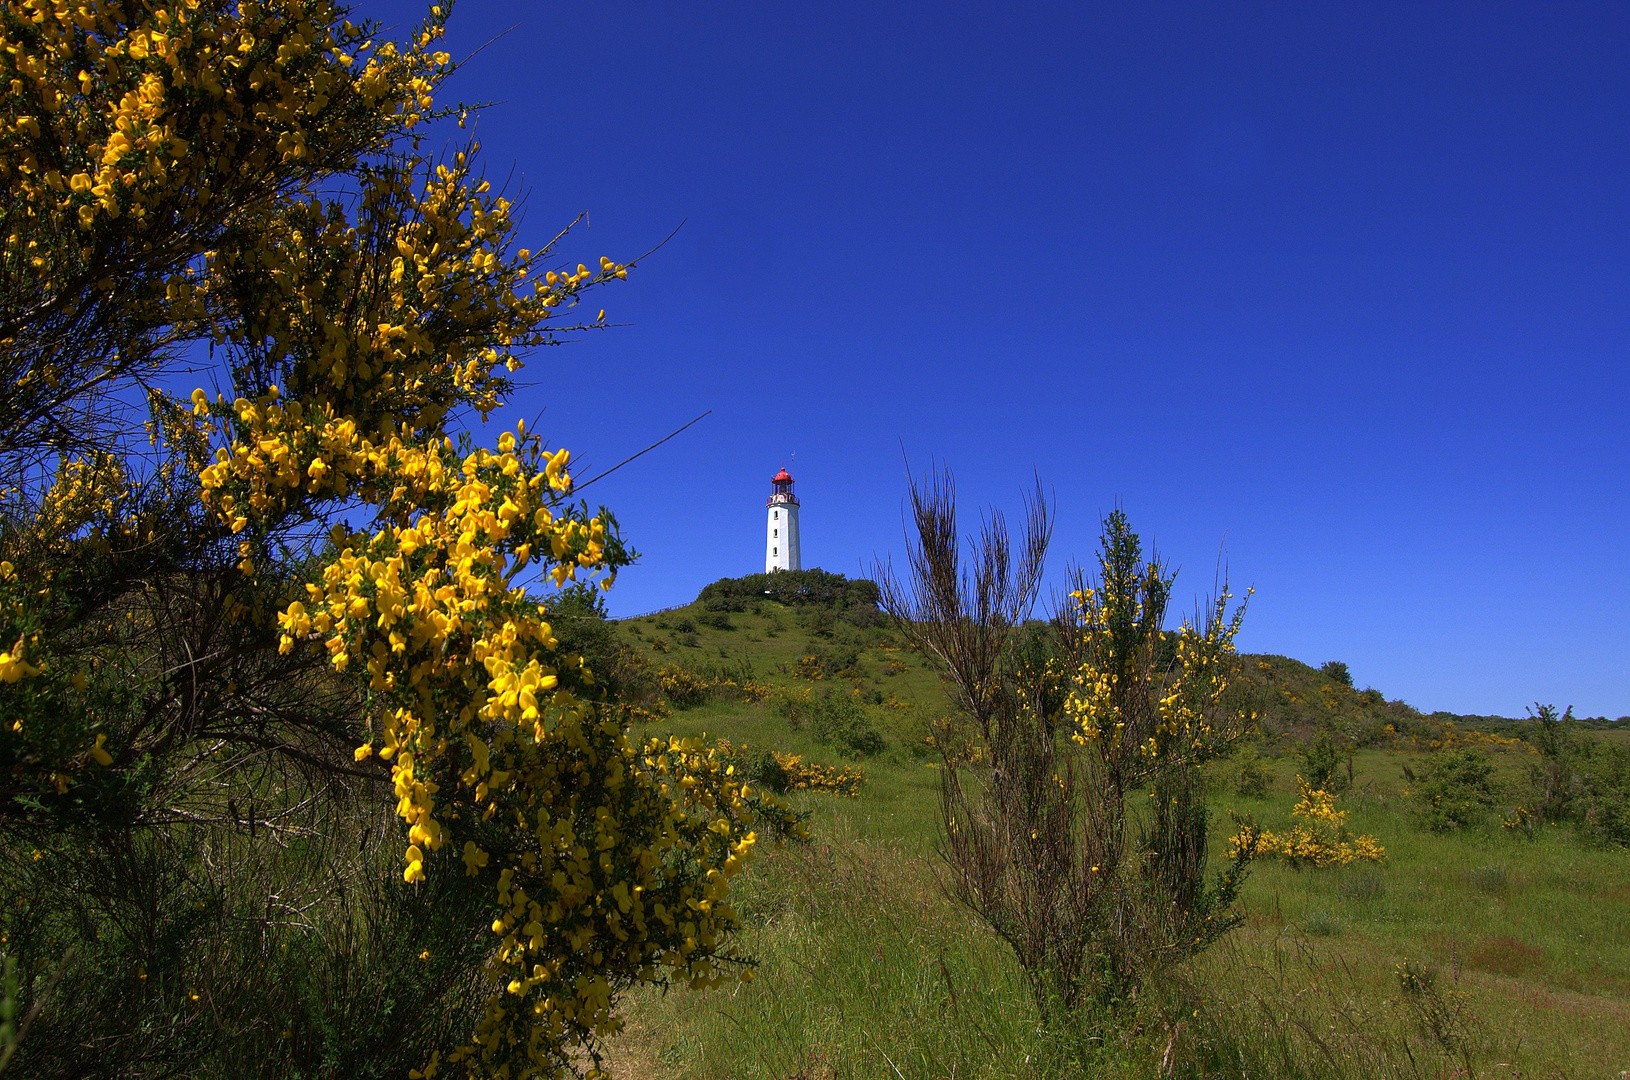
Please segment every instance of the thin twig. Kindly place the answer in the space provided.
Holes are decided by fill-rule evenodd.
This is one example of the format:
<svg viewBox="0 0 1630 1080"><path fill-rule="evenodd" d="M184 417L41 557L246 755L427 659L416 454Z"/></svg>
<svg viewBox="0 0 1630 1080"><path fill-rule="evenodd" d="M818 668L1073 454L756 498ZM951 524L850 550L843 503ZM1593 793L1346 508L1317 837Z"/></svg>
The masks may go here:
<svg viewBox="0 0 1630 1080"><path fill-rule="evenodd" d="M16 1049L26 1035L31 1025L43 1008L46 1002L50 998L72 959L76 946L70 946L63 956L56 970L18 1028L15 1038L0 1052L0 1072L4 1071Z"/></svg>
<svg viewBox="0 0 1630 1080"><path fill-rule="evenodd" d="M581 484L574 484L572 489L574 493L583 489L633 461L659 446L670 440L713 412L710 408L666 436Z"/></svg>

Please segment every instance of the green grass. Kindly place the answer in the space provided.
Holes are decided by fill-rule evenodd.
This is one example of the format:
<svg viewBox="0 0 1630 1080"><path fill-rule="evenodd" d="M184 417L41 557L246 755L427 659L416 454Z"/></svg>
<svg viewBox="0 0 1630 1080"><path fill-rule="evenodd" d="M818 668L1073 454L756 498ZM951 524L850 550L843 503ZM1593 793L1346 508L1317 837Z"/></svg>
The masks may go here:
<svg viewBox="0 0 1630 1080"><path fill-rule="evenodd" d="M613 1075L712 1078L1111 1076L1202 1075L1360 1077L1489 1076L1618 1077L1630 1057L1630 852L1590 846L1566 828L1546 827L1532 841L1497 827L1434 835L1415 826L1404 768L1423 774L1430 752L1369 748L1353 755L1353 787L1342 800L1351 829L1375 835L1388 849L1383 865L1312 869L1259 861L1242 895L1246 923L1220 947L1168 978L1120 1026L1043 1030L1014 961L989 931L947 900L937 884L937 771L920 746L930 716L945 708L938 681L922 659L896 648L886 632L837 625L831 638L810 636L798 613L767 604L762 614L732 614L733 631L697 625L693 639L641 619L639 636L620 631L656 663L749 662L759 680L778 685L884 692L909 707L873 709L890 749L860 763L868 781L858 798L800 793L794 802L811 813L812 843L766 852L739 881L745 947L760 961L756 981L706 995L641 993L629 999L630 1031L613 1042ZM764 706L725 701L675 713L640 733L706 734L838 763L838 756ZM1217 763L1212 797L1214 851L1221 851L1237 810L1274 829L1290 824L1299 759L1285 753L1267 760L1273 783L1266 799L1239 798L1228 791L1229 763ZM793 676L798 659L817 648L858 648L858 679L809 681ZM1531 759L1522 747L1491 751L1501 779L1515 785ZM1394 969L1407 962L1433 979L1427 997L1408 994Z"/></svg>

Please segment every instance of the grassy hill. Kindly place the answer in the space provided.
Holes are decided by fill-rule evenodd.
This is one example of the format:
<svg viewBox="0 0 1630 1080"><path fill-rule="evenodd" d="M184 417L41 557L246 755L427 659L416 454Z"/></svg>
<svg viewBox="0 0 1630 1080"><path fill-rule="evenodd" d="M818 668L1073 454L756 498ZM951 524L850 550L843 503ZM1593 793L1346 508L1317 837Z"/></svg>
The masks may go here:
<svg viewBox="0 0 1630 1080"><path fill-rule="evenodd" d="M1349 825L1386 845L1383 864L1315 869L1259 862L1242 895L1247 924L1142 1006L1141 1019L1114 1047L1088 1045L1079 1033L1043 1029L1008 951L937 887L938 770L928 730L949 706L930 663L905 648L862 594L767 596L748 578L673 611L605 624L562 610L556 631L602 657L640 735L708 736L793 761L811 785L788 796L811 815L813 842L764 852L737 887L747 949L761 961L756 981L715 996L636 994L629 1031L614 1043L613 1075L631 1077L931 1077L1108 1076L1191 1075L1204 1047L1225 1044L1260 1076L1618 1076L1630 1061L1630 852L1596 843L1568 824L1502 830L1497 812L1484 826L1437 833L1421 827L1415 778L1428 775L1444 750L1472 746L1487 754L1506 804L1524 799L1538 756L1515 719L1425 714L1292 658L1246 655L1234 693L1260 716L1260 735L1240 758L1212 766L1213 852L1224 845L1235 812L1275 830L1290 825L1296 778L1318 745L1337 755ZM815 789L840 769L864 779L852 796ZM1423 973L1432 989L1409 993L1398 971ZM1581 736L1618 740L1623 730Z"/></svg>

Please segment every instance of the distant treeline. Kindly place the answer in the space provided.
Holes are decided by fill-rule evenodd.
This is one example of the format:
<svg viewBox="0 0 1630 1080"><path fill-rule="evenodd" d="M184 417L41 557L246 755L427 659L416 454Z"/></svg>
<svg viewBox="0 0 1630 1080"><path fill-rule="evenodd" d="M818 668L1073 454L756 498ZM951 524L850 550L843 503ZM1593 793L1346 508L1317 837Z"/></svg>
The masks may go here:
<svg viewBox="0 0 1630 1080"><path fill-rule="evenodd" d="M1441 711L1427 714L1430 719L1442 721L1447 720L1470 729L1492 730L1516 725L1531 726L1534 722L1533 716L1513 717L1470 715L1459 715ZM1570 715L1567 719L1580 728L1594 730L1609 730L1622 726L1630 727L1630 716L1622 716L1615 719L1604 716L1592 717L1574 717Z"/></svg>
<svg viewBox="0 0 1630 1080"><path fill-rule="evenodd" d="M1258 714L1262 730L1276 734L1295 733L1304 738L1321 729L1340 733L1359 746L1388 744L1395 735L1428 740L1442 737L1441 727L1448 722L1463 730L1477 730L1509 736L1523 736L1532 724L1532 717L1508 717L1420 711L1400 700L1389 700L1376 688L1355 689L1346 663L1331 661L1318 668L1290 658L1271 654L1243 654L1237 686L1238 705ZM1606 730L1630 722L1630 718L1575 718L1569 714L1568 719L1581 729Z"/></svg>
<svg viewBox="0 0 1630 1080"><path fill-rule="evenodd" d="M881 596L876 582L865 579L850 579L843 575L817 569L755 574L737 578L724 578L704 587L696 599L709 611L745 612L756 603L768 600L794 607L819 607L845 610L857 605L875 609Z"/></svg>

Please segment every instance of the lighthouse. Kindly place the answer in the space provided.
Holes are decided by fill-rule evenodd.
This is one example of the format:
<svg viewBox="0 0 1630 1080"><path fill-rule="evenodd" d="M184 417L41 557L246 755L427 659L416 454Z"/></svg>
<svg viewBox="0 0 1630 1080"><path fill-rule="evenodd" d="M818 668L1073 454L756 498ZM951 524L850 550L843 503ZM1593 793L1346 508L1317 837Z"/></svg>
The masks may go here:
<svg viewBox="0 0 1630 1080"><path fill-rule="evenodd" d="M793 478L784 467L772 479L772 493L767 501L767 532L765 573L772 573L779 570L802 570L799 528L799 502L793 491Z"/></svg>

